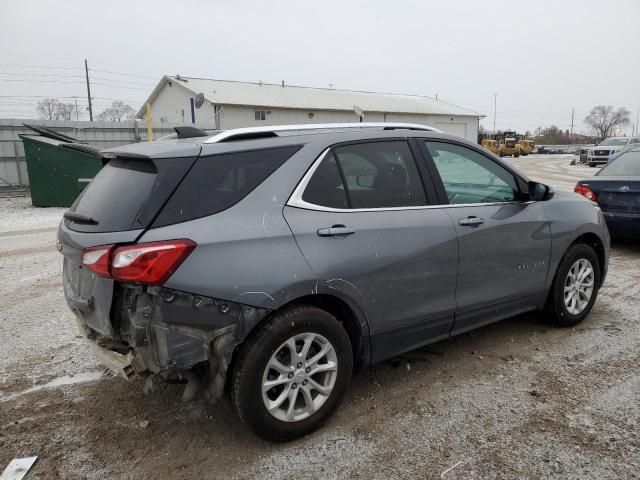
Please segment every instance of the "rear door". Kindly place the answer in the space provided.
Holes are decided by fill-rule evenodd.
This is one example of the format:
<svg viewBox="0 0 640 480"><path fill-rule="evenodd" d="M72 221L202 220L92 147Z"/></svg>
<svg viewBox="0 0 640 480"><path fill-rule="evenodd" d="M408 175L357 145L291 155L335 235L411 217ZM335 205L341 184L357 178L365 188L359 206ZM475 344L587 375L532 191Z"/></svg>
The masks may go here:
<svg viewBox="0 0 640 480"><path fill-rule="evenodd" d="M445 211L429 205L437 200L428 172L416 163L410 144L405 139L340 145L328 150L313 166L301 182L283 212L302 252L318 279L330 287L346 292L361 304L367 316L372 337L373 360L377 361L436 339L447 337L453 321L458 252L455 229Z"/></svg>
<svg viewBox="0 0 640 480"><path fill-rule="evenodd" d="M537 307L543 298L551 250L550 226L542 206L523 197L516 176L509 170L482 152L454 142L422 141L424 152L438 182L445 209L455 226L459 247L459 265L456 298L457 306L454 334Z"/></svg>

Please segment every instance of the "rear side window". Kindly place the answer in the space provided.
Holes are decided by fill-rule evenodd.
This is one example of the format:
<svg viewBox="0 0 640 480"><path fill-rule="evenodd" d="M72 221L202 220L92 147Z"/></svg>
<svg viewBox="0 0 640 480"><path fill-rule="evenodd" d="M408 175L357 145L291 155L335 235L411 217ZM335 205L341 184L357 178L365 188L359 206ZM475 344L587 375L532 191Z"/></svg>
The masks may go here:
<svg viewBox="0 0 640 480"><path fill-rule="evenodd" d="M105 165L75 202L70 211L84 215L97 221L97 225L91 226L71 223L70 227L76 230L100 232L107 232L127 230L131 228L147 200L156 180L157 172L153 163L147 160L125 159L112 159Z"/></svg>
<svg viewBox="0 0 640 480"><path fill-rule="evenodd" d="M348 201L341 177L335 158L330 151L322 161L311 178L302 196L303 201L316 205L333 208L344 209L348 209Z"/></svg>
<svg viewBox="0 0 640 480"><path fill-rule="evenodd" d="M236 204L253 190L302 147L300 145L231 153L204 157L200 157L171 197L154 223L153 228L186 221L218 213Z"/></svg>
<svg viewBox="0 0 640 480"><path fill-rule="evenodd" d="M407 142L403 141L387 141L356 144L339 147L334 149L334 153L342 170L347 187L352 208L387 208L426 205L426 197L420 176L412 154Z"/></svg>
<svg viewBox="0 0 640 480"><path fill-rule="evenodd" d="M342 146L335 148L324 159L311 178L302 197L302 201L321 206L345 209L389 208L427 205L426 195L418 169L408 144L404 141L386 141L362 143Z"/></svg>

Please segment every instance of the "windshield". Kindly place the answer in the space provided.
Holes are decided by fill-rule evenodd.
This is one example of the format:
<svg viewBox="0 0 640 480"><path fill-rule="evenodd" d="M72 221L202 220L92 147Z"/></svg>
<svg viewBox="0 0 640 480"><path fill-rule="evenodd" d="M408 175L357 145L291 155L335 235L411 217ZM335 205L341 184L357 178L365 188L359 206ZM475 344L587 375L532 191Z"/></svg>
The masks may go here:
<svg viewBox="0 0 640 480"><path fill-rule="evenodd" d="M625 145L629 142L627 138L609 138L604 140L599 144L597 145L601 146L616 146Z"/></svg>
<svg viewBox="0 0 640 480"><path fill-rule="evenodd" d="M622 154L614 162L610 163L597 174L599 176L640 176L640 151L633 151Z"/></svg>

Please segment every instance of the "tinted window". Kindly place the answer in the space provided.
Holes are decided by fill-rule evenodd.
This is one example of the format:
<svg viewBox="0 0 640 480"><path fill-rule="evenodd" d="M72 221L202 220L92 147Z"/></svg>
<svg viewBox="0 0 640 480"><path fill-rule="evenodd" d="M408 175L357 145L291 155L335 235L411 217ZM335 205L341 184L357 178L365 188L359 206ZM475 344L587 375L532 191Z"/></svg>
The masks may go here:
<svg viewBox="0 0 640 480"><path fill-rule="evenodd" d="M327 207L344 209L348 208L348 203L346 194L338 167L333 154L328 153L315 171L308 184L302 196L303 201L316 205Z"/></svg>
<svg viewBox="0 0 640 480"><path fill-rule="evenodd" d="M450 204L457 204L505 202L515 200L518 190L516 180L510 172L487 157L468 148L452 144L433 142L425 142L431 156L443 182Z"/></svg>
<svg viewBox="0 0 640 480"><path fill-rule="evenodd" d="M277 148L240 152L204 157L200 157L171 197L155 222L154 227L177 223L214 214L227 209L241 200L261 183L298 150L301 146L289 146Z"/></svg>
<svg viewBox="0 0 640 480"><path fill-rule="evenodd" d="M632 152L628 152L621 155L602 169L597 175L600 176L640 176L640 151L634 151Z"/></svg>
<svg viewBox="0 0 640 480"><path fill-rule="evenodd" d="M344 176L347 187L351 208L384 208L426 205L425 193L417 167L408 145L405 141L381 142L362 143L337 147L333 151Z"/></svg>
<svg viewBox="0 0 640 480"><path fill-rule="evenodd" d="M95 177L74 204L70 210L91 218L97 221L98 225L89 225L72 222L67 222L70 228L77 230L97 232L123 231L132 228L141 228L134 221L147 200L156 180L156 167L148 160L114 159L108 162Z"/></svg>

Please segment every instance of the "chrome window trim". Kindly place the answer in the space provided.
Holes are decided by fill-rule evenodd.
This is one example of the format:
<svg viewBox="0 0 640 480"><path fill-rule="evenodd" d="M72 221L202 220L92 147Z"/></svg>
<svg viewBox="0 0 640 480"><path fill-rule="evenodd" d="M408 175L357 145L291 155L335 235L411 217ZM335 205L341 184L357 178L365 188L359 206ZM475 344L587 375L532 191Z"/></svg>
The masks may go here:
<svg viewBox="0 0 640 480"><path fill-rule="evenodd" d="M458 204L447 204L395 207L368 208L350 209L342 209L317 205L307 202L302 199L303 194L311 178L319 166L331 149L330 146L319 155L298 184L286 203L287 206L309 210L334 213L353 213L394 211L417 210L439 209L446 208L453 208L512 205L515 204L522 205L526 205L537 202L534 201L519 201L517 200L505 202L478 203Z"/></svg>

